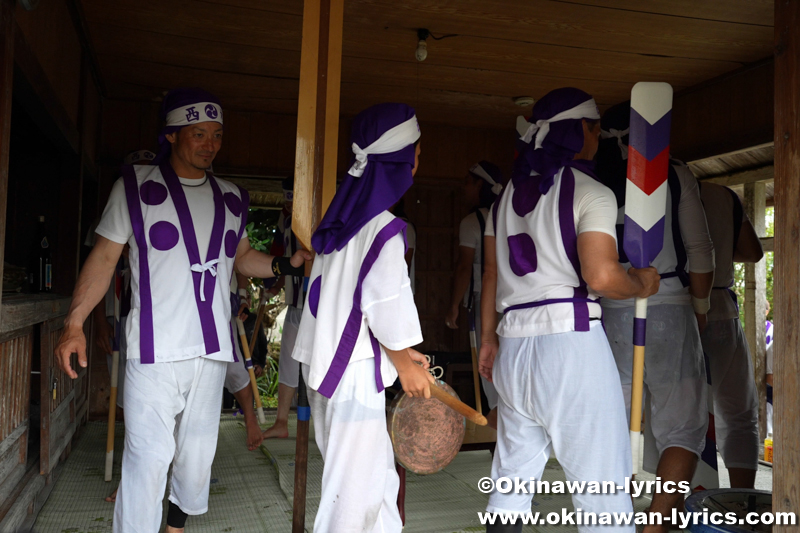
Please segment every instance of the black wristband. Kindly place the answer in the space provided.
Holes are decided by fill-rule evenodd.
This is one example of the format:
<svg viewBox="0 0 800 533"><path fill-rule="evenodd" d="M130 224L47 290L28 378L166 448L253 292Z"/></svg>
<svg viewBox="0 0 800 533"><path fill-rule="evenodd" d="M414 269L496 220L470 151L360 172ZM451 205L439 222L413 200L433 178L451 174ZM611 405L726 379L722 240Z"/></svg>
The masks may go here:
<svg viewBox="0 0 800 533"><path fill-rule="evenodd" d="M175 504L171 500L169 503L167 519L167 525L173 528L180 529L184 528L188 515Z"/></svg>
<svg viewBox="0 0 800 533"><path fill-rule="evenodd" d="M285 275L303 277L305 272L303 266L297 267L292 266L289 258L283 257L274 257L271 266L273 274L276 278Z"/></svg>

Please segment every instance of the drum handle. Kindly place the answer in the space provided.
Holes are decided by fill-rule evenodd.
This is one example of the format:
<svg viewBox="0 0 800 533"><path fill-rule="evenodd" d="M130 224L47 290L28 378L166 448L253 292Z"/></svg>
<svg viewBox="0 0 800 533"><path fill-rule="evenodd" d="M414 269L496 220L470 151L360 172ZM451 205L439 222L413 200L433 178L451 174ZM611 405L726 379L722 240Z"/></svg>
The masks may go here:
<svg viewBox="0 0 800 533"><path fill-rule="evenodd" d="M430 391L432 397L440 401L477 425L486 426L487 424L487 419L481 414L459 400L437 385L431 383Z"/></svg>

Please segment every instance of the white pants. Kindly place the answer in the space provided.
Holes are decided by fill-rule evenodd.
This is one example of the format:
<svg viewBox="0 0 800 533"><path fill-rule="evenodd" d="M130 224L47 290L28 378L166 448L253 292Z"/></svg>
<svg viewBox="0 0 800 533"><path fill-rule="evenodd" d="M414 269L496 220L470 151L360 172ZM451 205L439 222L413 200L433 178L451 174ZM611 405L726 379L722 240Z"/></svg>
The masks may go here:
<svg viewBox="0 0 800 533"><path fill-rule="evenodd" d="M524 338L500 338L500 349L493 367L493 380L499 393L497 445L492 466L492 478L540 479L553 448L569 481L610 481L621 486L631 473L631 450L619 377L605 334L599 322L594 322L589 332L572 332ZM632 503L629 495L620 490L615 494L572 494L574 507L591 512L632 512ZM502 493L495 491L490 496L487 512L530 512L531 494ZM579 531L607 531L610 526L578 526ZM634 531L634 525L613 527L621 530Z"/></svg>
<svg viewBox="0 0 800 533"><path fill-rule="evenodd" d="M711 376L715 418L716 443L727 467L743 468L755 470L758 468L759 445L758 424L758 401L749 349L739 319L733 319L709 322L701 337L704 349L708 357Z"/></svg>
<svg viewBox="0 0 800 533"><path fill-rule="evenodd" d="M116 501L113 528L115 533L157 533L162 519L162 503L169 467L173 465L169 499L190 516L207 512L211 469L217 442L223 382L227 363L201 358L193 358L186 361L142 364L139 359L128 360L126 377L125 450L123 456L121 481Z"/></svg>
<svg viewBox="0 0 800 533"><path fill-rule="evenodd" d="M661 304L648 307L646 339L644 382L650 410L645 412L645 440L643 466L646 471L655 472L662 452L669 447L678 447L693 452L699 457L704 448L708 422L708 386L702 349L694 312L690 305ZM628 419L630 417L631 389L633 365L633 337L634 307L626 308L605 308L603 321L620 376ZM655 446L648 442L650 436L655 438Z"/></svg>
<svg viewBox="0 0 800 533"><path fill-rule="evenodd" d="M328 399L312 389L308 389L308 396L314 422L316 441L324 461L320 503L314 525L314 533L399 533L402 529L397 502L399 478L395 468L393 449L386 425L385 394L376 390L374 358L349 363L332 398ZM303 365L304 378L308 374L309 366Z"/></svg>
<svg viewBox="0 0 800 533"><path fill-rule="evenodd" d="M296 340L303 311L290 305L287 309L282 333L278 375L280 383L296 389L299 381L299 373L300 363L292 358L292 354Z"/></svg>
<svg viewBox="0 0 800 533"><path fill-rule="evenodd" d="M475 323L476 345L476 350L478 355L480 354L481 340L481 292L473 292L473 299L474 297L473 307L475 311ZM489 408L494 409L498 403L498 393L493 383L489 381L481 375L480 377L484 392L487 398Z"/></svg>
<svg viewBox="0 0 800 533"><path fill-rule="evenodd" d="M239 360L226 363L226 372L224 382L224 386L232 395L251 385L249 373L245 367L243 361Z"/></svg>
<svg viewBox="0 0 800 533"><path fill-rule="evenodd" d="M123 398L125 377L127 345L125 333L125 322L127 317L121 317L120 320L120 333L121 331L120 340L118 366L118 377L117 398L116 403L119 408L124 408L124 402ZM113 354L106 354L109 373L111 375L113 364ZM109 318L109 322L114 326L114 322L113 318Z"/></svg>

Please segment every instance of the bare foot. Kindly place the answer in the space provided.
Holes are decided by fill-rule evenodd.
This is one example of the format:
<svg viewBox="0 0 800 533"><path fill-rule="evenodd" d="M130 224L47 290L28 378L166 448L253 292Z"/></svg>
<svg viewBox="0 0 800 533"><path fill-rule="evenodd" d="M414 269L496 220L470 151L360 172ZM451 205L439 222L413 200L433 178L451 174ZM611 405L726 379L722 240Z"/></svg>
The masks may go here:
<svg viewBox="0 0 800 533"><path fill-rule="evenodd" d="M494 408L487 414L486 419L487 417L488 426L496 430L497 430L497 408Z"/></svg>
<svg viewBox="0 0 800 533"><path fill-rule="evenodd" d="M261 444L264 438L262 434L259 425L253 416L253 420L249 422L246 419L247 443L248 450L252 451L258 448Z"/></svg>
<svg viewBox="0 0 800 533"><path fill-rule="evenodd" d="M266 430L262 434L264 439L277 438L288 438L289 434L288 429L288 421L283 421L277 420L274 425Z"/></svg>
<svg viewBox="0 0 800 533"><path fill-rule="evenodd" d="M116 501L117 491L118 493L118 488L117 488L108 496L105 499L106 502L113 503Z"/></svg>
<svg viewBox="0 0 800 533"><path fill-rule="evenodd" d="M184 528L180 528L180 529L172 527L168 525L165 528L165 533L184 533Z"/></svg>

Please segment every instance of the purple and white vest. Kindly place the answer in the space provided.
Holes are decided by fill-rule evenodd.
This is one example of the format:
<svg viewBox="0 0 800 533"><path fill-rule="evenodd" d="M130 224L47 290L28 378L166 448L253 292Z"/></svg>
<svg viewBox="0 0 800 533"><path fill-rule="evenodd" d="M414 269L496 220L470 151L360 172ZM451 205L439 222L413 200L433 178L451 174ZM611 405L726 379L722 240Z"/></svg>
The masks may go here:
<svg viewBox="0 0 800 533"><path fill-rule="evenodd" d="M237 246L244 233L250 196L243 189L207 174L214 201L213 225L206 257L200 257L194 224L180 180L167 161L160 166L125 166L122 170L124 184L133 233L129 256L132 275L132 296L131 309L126 326L129 359L140 359L143 364L184 360L196 357L205 357L226 362L234 359L232 347L230 285Z"/></svg>
<svg viewBox="0 0 800 533"><path fill-rule="evenodd" d="M582 174L577 168L565 173L562 168L547 193L538 197L534 208L523 217L516 213L512 201L515 190L513 182L509 184L495 204L492 215L496 244L497 278L496 309L504 315L498 327L498 335L505 337L528 337L573 331L589 331L590 319L602 317L602 313L597 294L591 292L582 278L577 249L576 223L573 209L575 185L575 174Z"/></svg>

